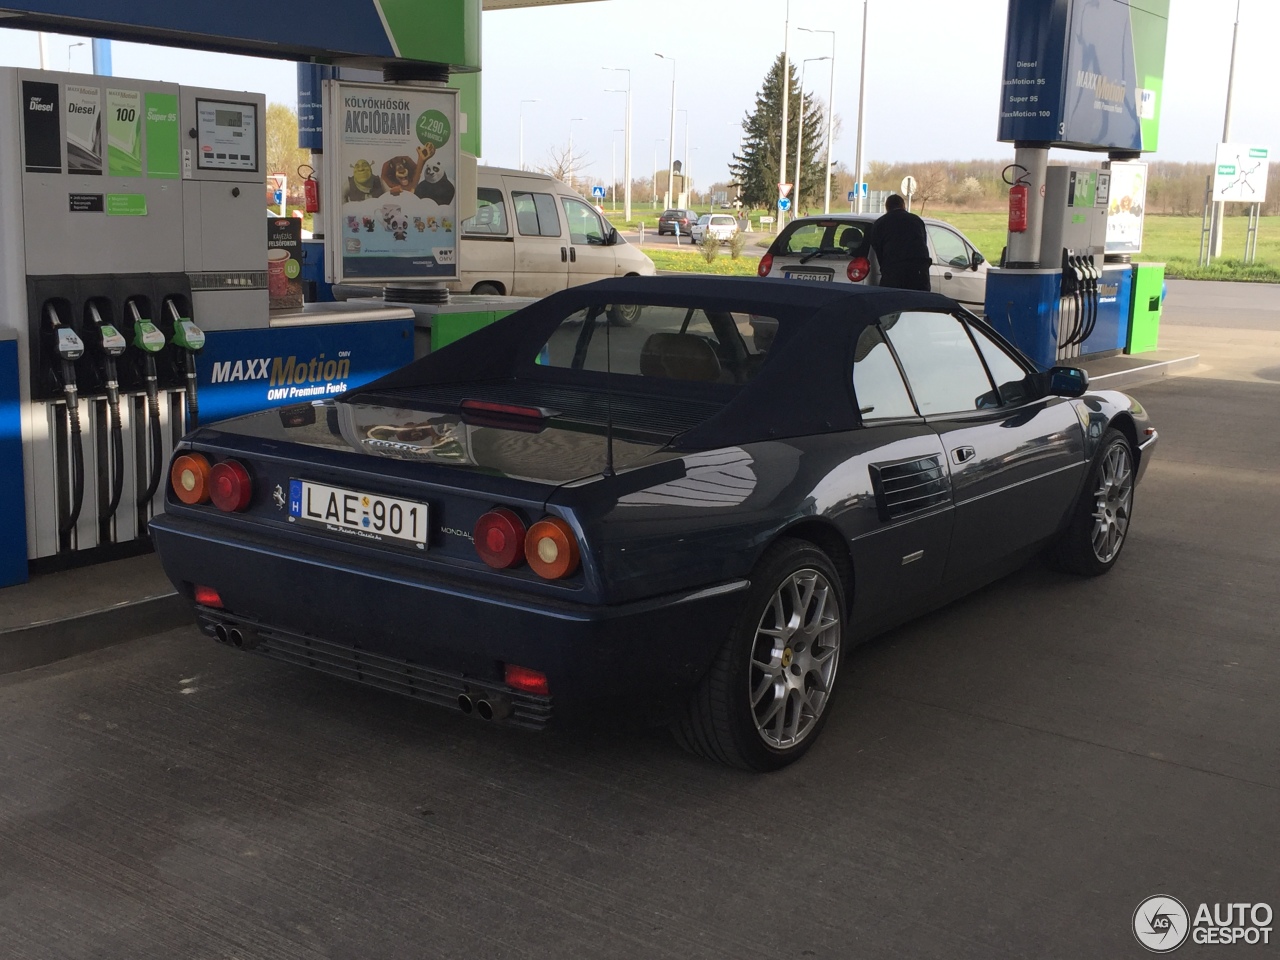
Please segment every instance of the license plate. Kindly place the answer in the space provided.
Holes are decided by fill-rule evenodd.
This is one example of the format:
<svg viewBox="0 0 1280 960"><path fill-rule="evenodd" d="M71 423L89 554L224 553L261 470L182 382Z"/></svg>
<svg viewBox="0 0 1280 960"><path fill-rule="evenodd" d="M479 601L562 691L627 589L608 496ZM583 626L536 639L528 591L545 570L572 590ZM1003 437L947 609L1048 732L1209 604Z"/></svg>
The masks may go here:
<svg viewBox="0 0 1280 960"><path fill-rule="evenodd" d="M289 516L291 521L320 528L334 534L391 546L427 549L428 504L345 489L297 479L290 479Z"/></svg>
<svg viewBox="0 0 1280 960"><path fill-rule="evenodd" d="M829 274L823 273L799 272L785 271L785 278L818 281L825 281L830 282L833 277Z"/></svg>

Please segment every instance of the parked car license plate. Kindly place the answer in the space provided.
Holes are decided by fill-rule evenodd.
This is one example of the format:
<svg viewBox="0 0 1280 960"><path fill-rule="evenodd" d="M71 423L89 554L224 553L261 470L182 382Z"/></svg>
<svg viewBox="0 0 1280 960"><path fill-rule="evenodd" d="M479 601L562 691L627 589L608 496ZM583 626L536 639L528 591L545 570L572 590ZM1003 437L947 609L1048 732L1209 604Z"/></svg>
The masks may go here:
<svg viewBox="0 0 1280 960"><path fill-rule="evenodd" d="M823 273L807 272L785 271L785 277L789 279L797 279L819 281L826 281L828 282L832 280L831 274Z"/></svg>
<svg viewBox="0 0 1280 960"><path fill-rule="evenodd" d="M424 551L427 543L428 506L424 503L349 490L297 479L290 479L289 516L294 521L324 529L332 533L398 546L411 546Z"/></svg>

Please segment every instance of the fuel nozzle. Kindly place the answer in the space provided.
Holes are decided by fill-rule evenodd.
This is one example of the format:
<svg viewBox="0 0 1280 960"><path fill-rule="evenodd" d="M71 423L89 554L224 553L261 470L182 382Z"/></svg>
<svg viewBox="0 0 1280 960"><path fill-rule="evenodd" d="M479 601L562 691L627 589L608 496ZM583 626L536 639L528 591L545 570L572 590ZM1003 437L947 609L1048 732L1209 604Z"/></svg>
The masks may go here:
<svg viewBox="0 0 1280 960"><path fill-rule="evenodd" d="M135 300L128 300L127 307L133 321L133 345L140 350L149 361L150 375L154 377L154 356L162 351L166 343L164 335L150 320L142 316Z"/></svg>
<svg viewBox="0 0 1280 960"><path fill-rule="evenodd" d="M116 327L104 318L96 303L90 302L87 308L89 319L88 337L90 345L99 356L112 362L124 354L128 344L125 338Z"/></svg>
<svg viewBox="0 0 1280 960"><path fill-rule="evenodd" d="M176 302L172 297L165 300L165 307L173 327L172 342L182 355L183 367L187 382L186 395L187 399L188 427L193 429L198 423L197 379L195 355L203 349L205 344L205 333L188 317L183 317Z"/></svg>
<svg viewBox="0 0 1280 960"><path fill-rule="evenodd" d="M45 306L47 336L50 344L50 349L58 356L61 388L73 395L76 389L75 362L84 355L84 343L74 329L63 322L54 304L50 303Z"/></svg>

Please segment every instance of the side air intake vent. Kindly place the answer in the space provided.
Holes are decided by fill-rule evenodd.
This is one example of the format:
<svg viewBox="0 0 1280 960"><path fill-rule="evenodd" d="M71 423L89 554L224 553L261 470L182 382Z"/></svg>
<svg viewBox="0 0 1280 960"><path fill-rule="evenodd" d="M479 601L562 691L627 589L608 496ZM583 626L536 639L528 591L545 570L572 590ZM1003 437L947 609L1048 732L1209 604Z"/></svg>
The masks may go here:
<svg viewBox="0 0 1280 960"><path fill-rule="evenodd" d="M951 495L949 478L939 456L935 455L895 463L871 465L870 472L880 516L884 520L890 520L937 506L948 501Z"/></svg>

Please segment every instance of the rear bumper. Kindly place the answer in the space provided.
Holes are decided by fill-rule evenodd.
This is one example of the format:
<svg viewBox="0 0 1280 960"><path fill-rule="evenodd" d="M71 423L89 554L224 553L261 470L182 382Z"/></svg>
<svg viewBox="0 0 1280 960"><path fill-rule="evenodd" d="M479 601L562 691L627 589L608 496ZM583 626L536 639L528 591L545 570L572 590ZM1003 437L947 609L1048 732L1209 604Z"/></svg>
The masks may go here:
<svg viewBox="0 0 1280 960"><path fill-rule="evenodd" d="M507 662L541 671L548 676L551 699L526 714L532 725L611 714L648 723L661 722L682 706L727 636L749 582L740 581L618 606L578 605L434 577L413 568L334 553L318 553L272 538L163 514L151 522L152 537L167 575L188 598L196 583L216 589L225 605L222 611L198 608L203 629L211 635L215 623L240 623L267 640L258 651L393 690L393 685L360 676L360 654L378 658L382 668L413 667L435 682L441 695L422 696L404 688L398 691L442 703L455 703L458 695L471 689L517 696L502 681ZM326 657L312 657L305 651L309 639L325 644ZM327 669L335 660L343 663L340 669Z"/></svg>

